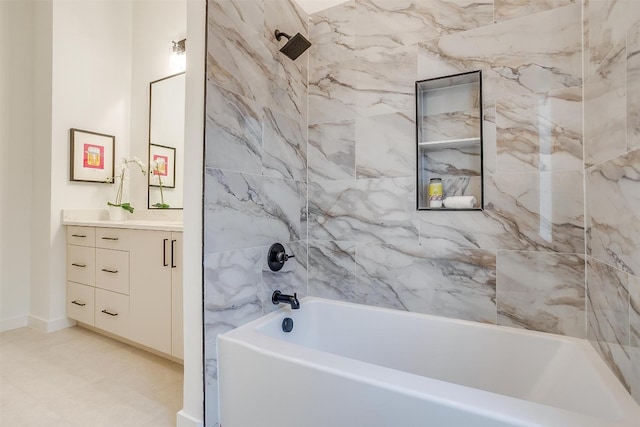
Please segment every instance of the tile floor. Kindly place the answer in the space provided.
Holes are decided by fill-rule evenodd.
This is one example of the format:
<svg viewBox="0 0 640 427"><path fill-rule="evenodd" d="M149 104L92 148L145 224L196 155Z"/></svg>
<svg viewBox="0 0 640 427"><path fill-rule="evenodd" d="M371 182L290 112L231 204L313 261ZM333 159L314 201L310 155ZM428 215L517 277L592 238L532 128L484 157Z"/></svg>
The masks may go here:
<svg viewBox="0 0 640 427"><path fill-rule="evenodd" d="M84 427L117 426L154 427L175 426L176 414L182 407L183 366L149 353L118 342L79 327L74 327L44 335L27 327L0 333L0 427Z"/></svg>

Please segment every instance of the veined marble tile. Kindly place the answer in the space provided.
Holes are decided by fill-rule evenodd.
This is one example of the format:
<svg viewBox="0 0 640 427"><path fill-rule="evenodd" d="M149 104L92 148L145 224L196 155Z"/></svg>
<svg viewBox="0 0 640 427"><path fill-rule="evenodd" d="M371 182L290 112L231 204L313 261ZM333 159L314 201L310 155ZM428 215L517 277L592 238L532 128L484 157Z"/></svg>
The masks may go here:
<svg viewBox="0 0 640 427"><path fill-rule="evenodd" d="M588 169L587 175L588 247L592 256L633 274L640 275L640 149Z"/></svg>
<svg viewBox="0 0 640 427"><path fill-rule="evenodd" d="M300 119L293 119L265 107L264 112L265 121L264 126L264 148L262 173L267 176L271 176L292 179L298 181L306 181L307 155L307 132L306 127Z"/></svg>
<svg viewBox="0 0 640 427"><path fill-rule="evenodd" d="M434 247L455 248L459 247L470 248L497 249L518 247L522 245L517 235L509 232L502 224L499 218L495 218L489 215L488 211L475 211L471 212L461 211L435 211L421 212L417 213L420 231L420 243L426 247Z"/></svg>
<svg viewBox="0 0 640 427"><path fill-rule="evenodd" d="M612 50L625 40L627 31L636 18L640 17L637 0L589 0L585 8L585 13L587 16L589 28L588 32L590 67L592 71L596 69L607 56L610 56Z"/></svg>
<svg viewBox="0 0 640 427"><path fill-rule="evenodd" d="M417 227L414 220L416 207L415 194L415 177L408 178L394 178L324 181L309 183L309 238L315 240L338 240L380 243L416 242L418 237Z"/></svg>
<svg viewBox="0 0 640 427"><path fill-rule="evenodd" d="M520 0L494 0L494 18L495 22L500 22L545 11L569 5L576 3L576 0L542 0L528 1L524 2Z"/></svg>
<svg viewBox="0 0 640 427"><path fill-rule="evenodd" d="M309 295L337 300L357 303L361 302L356 292L355 273L355 250L356 246L354 242L310 240L309 245L309 270L308 289Z"/></svg>
<svg viewBox="0 0 640 427"><path fill-rule="evenodd" d="M640 277L629 275L630 310L630 345L640 348ZM638 362L640 362L639 358Z"/></svg>
<svg viewBox="0 0 640 427"><path fill-rule="evenodd" d="M588 336L590 340L628 346L630 342L629 327L629 293L628 274L590 257L587 260L587 272L588 324Z"/></svg>
<svg viewBox="0 0 640 427"><path fill-rule="evenodd" d="M354 1L349 1L313 14L310 18L309 29L309 34L312 45L310 49L310 67L315 68L324 64L335 62L342 62L354 59L356 55L355 48L355 44L356 6Z"/></svg>
<svg viewBox="0 0 640 427"><path fill-rule="evenodd" d="M585 162L587 167L626 153L626 95L625 80L626 66L625 43L621 42L602 62L585 83L585 99L584 103L585 119Z"/></svg>
<svg viewBox="0 0 640 427"><path fill-rule="evenodd" d="M308 26L308 16L295 0L266 0L265 3L264 38L279 49L286 44L286 39L282 39L277 41L274 34L276 29L286 33L292 36L299 32L306 38L309 39Z"/></svg>
<svg viewBox="0 0 640 427"><path fill-rule="evenodd" d="M585 260L582 255L533 252L497 251L497 294L498 324L515 327L582 338L586 338L585 311L585 283L584 276Z"/></svg>
<svg viewBox="0 0 640 427"><path fill-rule="evenodd" d="M373 117L362 117L357 119L355 124L356 134L356 174L358 178L407 177L414 177L416 172L415 125L415 119L411 116L400 113L396 113Z"/></svg>
<svg viewBox="0 0 640 427"><path fill-rule="evenodd" d="M627 111L627 149L631 150L636 148L640 148L640 21L629 31L627 39L627 62L626 85Z"/></svg>
<svg viewBox="0 0 640 427"><path fill-rule="evenodd" d="M267 264L267 255L269 246L263 247L262 278L262 283L263 289L261 293L263 313L269 313L278 309L282 305L274 305L271 300L272 291L279 290L286 294L291 294L296 293L299 299L307 296L307 278L308 274L307 245L305 241L283 243L287 254L294 254L295 258L290 258L278 272L271 271Z"/></svg>
<svg viewBox="0 0 640 427"><path fill-rule="evenodd" d="M262 32L264 27L265 11L265 0L217 0L214 2L209 2L208 6L209 16L210 20L215 20L215 22L223 22L229 28L236 28L244 33L255 32Z"/></svg>
<svg viewBox="0 0 640 427"><path fill-rule="evenodd" d="M496 104L495 100L485 100L483 108L483 165L486 173L495 173L497 169L497 140L496 117Z"/></svg>
<svg viewBox="0 0 640 427"><path fill-rule="evenodd" d="M481 173L481 167L480 148L478 143L478 146L440 149L429 149L428 147L422 146L420 150L422 165L422 173L430 178L437 177L443 178L448 177L464 177L479 176ZM445 186L445 191L448 195L447 189Z"/></svg>
<svg viewBox="0 0 640 427"><path fill-rule="evenodd" d="M582 123L582 88L578 87L559 91L554 91L547 96L539 95L528 95L498 99L496 109L497 145L497 167L499 172L583 170Z"/></svg>
<svg viewBox="0 0 640 427"><path fill-rule="evenodd" d="M495 252L477 249L440 249L413 244L397 246L390 245L358 244L356 250L356 273L357 291L362 294L365 304L489 323L496 323L495 291Z"/></svg>
<svg viewBox="0 0 640 427"><path fill-rule="evenodd" d="M244 174L207 168L205 176L205 204L204 208L205 238L205 254L265 245L280 241L288 242L298 240L300 235L300 215L303 198L295 181L283 179Z"/></svg>
<svg viewBox="0 0 640 427"><path fill-rule="evenodd" d="M261 304L260 296L261 288L263 251L256 248L252 248L235 251L214 253L204 256L204 278L205 286L204 305L206 310L217 311L227 309L236 309L248 304Z"/></svg>
<svg viewBox="0 0 640 427"><path fill-rule="evenodd" d="M480 122L479 109L477 108L473 110L459 111L430 115L426 115L422 117L422 133L424 141L435 141L466 138L475 138L479 137Z"/></svg>
<svg viewBox="0 0 640 427"><path fill-rule="evenodd" d="M309 126L308 163L309 180L314 181L326 179L346 179L355 177L355 168L356 132L354 119L340 122L315 124Z"/></svg>
<svg viewBox="0 0 640 427"><path fill-rule="evenodd" d="M273 63L275 79L271 80L269 88L271 96L267 105L270 109L306 124L308 111L308 76L306 68L306 62L308 53L303 54L294 62L303 64L304 70L298 70L290 59L278 51L275 51Z"/></svg>
<svg viewBox="0 0 640 427"><path fill-rule="evenodd" d="M379 51L400 46L407 46L444 35L488 25L493 22L493 5L491 0L356 0L356 45L359 55L366 55L373 51Z"/></svg>
<svg viewBox="0 0 640 427"><path fill-rule="evenodd" d="M631 392L631 384L630 382L633 368L630 354L631 347L603 341L593 341L590 336L589 340L591 344L613 373L618 379L622 385L627 391ZM588 326L592 326L590 322ZM590 321L594 319L591 317Z"/></svg>
<svg viewBox="0 0 640 427"><path fill-rule="evenodd" d="M344 121L355 119L357 115L356 97L357 93L356 86L356 75L353 71L353 61L342 63L334 63L311 69L309 75L309 124Z"/></svg>
<svg viewBox="0 0 640 427"><path fill-rule="evenodd" d="M207 90L206 157L206 166L258 174L261 174L263 150L262 131L263 113L262 109L252 101L221 88L214 84L208 83Z"/></svg>
<svg viewBox="0 0 640 427"><path fill-rule="evenodd" d="M469 31L453 34L419 44L418 57L418 78L425 79L474 70L483 70L483 98L488 99L495 99L509 95L532 93L544 93L563 88L580 86L582 81L581 16L579 3L575 5L552 10Z"/></svg>
<svg viewBox="0 0 640 427"><path fill-rule="evenodd" d="M584 252L583 177L581 172L542 172L540 173L496 174L485 177L485 207L491 217L501 223L507 233L512 234L515 238L503 243L514 244L513 248L504 245L503 249L548 251L580 254Z"/></svg>
<svg viewBox="0 0 640 427"><path fill-rule="evenodd" d="M630 350L631 377L630 381L631 385L631 392L632 396L639 405L640 403L640 347L636 347L632 346L629 350Z"/></svg>
<svg viewBox="0 0 640 427"><path fill-rule="evenodd" d="M358 115L363 116L374 116L391 113L398 112L415 117L415 82L417 78L416 70L417 64L417 45L410 45L360 56L356 61L347 63L353 65L356 78L356 100Z"/></svg>
<svg viewBox="0 0 640 427"><path fill-rule="evenodd" d="M230 13L225 12L221 13L214 7L208 11L207 52L207 76L208 80L234 93L256 101L262 105L268 105L271 96L270 91L270 82L276 79L271 46L264 38L262 27L256 28L234 25L234 19L229 17ZM233 6L235 2L225 2L221 6Z"/></svg>
<svg viewBox="0 0 640 427"><path fill-rule="evenodd" d="M305 182L297 182L297 188L301 203L300 208L300 240L308 240L308 184Z"/></svg>
<svg viewBox="0 0 640 427"><path fill-rule="evenodd" d="M206 381L208 386L215 386L217 379L217 352L216 339L218 335L227 332L262 316L262 307L258 300L255 303L247 304L237 307L231 307L224 309L218 309L214 310L205 308L204 315L204 332L205 340L204 344L205 372ZM205 287L205 296L207 291Z"/></svg>

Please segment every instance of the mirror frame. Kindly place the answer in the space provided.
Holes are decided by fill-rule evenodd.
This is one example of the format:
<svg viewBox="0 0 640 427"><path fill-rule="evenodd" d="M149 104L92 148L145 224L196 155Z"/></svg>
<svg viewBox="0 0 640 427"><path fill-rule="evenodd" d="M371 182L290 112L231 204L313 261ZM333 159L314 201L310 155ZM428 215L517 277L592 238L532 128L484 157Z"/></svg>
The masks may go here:
<svg viewBox="0 0 640 427"><path fill-rule="evenodd" d="M160 144L153 144L151 140L152 100L153 85L158 83L181 75L185 75L187 71L184 71L169 75L149 83L149 98L148 121L147 161L148 163L147 186L147 210L156 210L160 211L165 210L184 210L184 193L183 194L183 203L181 207L175 207L161 208L150 206L151 190L152 187L151 182L151 146L154 145L158 146ZM177 149L174 158L174 176L175 175L179 157L178 157ZM168 188L175 188L176 184L174 179L174 187L165 187ZM184 147L181 154L184 155ZM153 186L153 188L160 188L157 186ZM167 148L177 148L175 147L164 147Z"/></svg>

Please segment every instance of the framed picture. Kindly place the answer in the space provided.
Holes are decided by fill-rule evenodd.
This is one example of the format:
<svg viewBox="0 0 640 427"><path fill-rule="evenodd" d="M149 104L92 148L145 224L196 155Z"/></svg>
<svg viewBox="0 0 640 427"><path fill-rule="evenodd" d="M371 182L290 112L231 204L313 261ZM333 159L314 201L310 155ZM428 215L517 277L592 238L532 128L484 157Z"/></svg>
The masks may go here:
<svg viewBox="0 0 640 427"><path fill-rule="evenodd" d="M108 180L114 177L114 164L115 136L103 134L72 128L70 130L70 181L76 181L105 183L109 183Z"/></svg>
<svg viewBox="0 0 640 427"><path fill-rule="evenodd" d="M175 188L175 169L176 161L175 157L176 149L172 147L162 146L163 145L150 144L149 155L149 185L151 186L169 188Z"/></svg>

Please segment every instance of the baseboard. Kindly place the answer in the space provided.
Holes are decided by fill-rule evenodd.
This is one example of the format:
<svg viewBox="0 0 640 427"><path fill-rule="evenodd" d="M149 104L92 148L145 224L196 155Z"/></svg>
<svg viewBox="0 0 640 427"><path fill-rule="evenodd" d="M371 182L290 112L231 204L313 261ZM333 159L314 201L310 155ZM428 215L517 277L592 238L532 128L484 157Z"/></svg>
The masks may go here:
<svg viewBox="0 0 640 427"><path fill-rule="evenodd" d="M203 427L203 421L187 414L182 410L177 413L177 427Z"/></svg>
<svg viewBox="0 0 640 427"><path fill-rule="evenodd" d="M53 332L73 326L76 324L76 321L65 317L48 321L32 315L28 315L28 326L42 333L49 333Z"/></svg>
<svg viewBox="0 0 640 427"><path fill-rule="evenodd" d="M19 316L7 319L0 320L0 332L3 332L28 326L28 315L23 316Z"/></svg>

